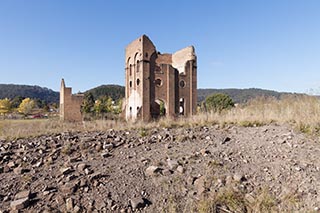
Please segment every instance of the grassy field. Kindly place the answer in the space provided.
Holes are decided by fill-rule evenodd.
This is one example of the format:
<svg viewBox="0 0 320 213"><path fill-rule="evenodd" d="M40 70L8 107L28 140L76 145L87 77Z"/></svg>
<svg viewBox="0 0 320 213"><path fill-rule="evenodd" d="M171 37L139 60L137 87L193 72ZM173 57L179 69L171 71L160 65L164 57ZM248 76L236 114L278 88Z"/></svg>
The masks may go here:
<svg viewBox="0 0 320 213"><path fill-rule="evenodd" d="M171 119L163 118L156 122L144 123L142 122L128 123L121 121L101 120L78 123L74 123L62 122L56 119L22 120L0 120L0 139L36 136L44 134L57 133L67 131L91 131L95 130L100 131L113 128L114 129L151 128L156 127L190 126L218 124L222 126L231 124L243 126L258 126L265 125L270 123L285 124L291 125L299 131L310 134L320 134L320 100L314 97L306 96L292 97L284 97L280 100L269 98L261 98L255 99L246 104L240 105L230 110L224 111L220 113L206 113L202 112L190 118L185 118Z"/></svg>

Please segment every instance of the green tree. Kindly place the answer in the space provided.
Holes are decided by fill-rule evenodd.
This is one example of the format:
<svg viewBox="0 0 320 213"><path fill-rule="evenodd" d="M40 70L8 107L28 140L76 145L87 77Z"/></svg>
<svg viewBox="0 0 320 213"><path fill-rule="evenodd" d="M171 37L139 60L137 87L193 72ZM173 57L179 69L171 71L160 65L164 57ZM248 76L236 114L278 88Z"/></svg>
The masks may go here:
<svg viewBox="0 0 320 213"><path fill-rule="evenodd" d="M165 107L165 105L163 101L160 101L160 116L165 116L166 112Z"/></svg>
<svg viewBox="0 0 320 213"><path fill-rule="evenodd" d="M18 108L24 98L20 96L15 96L17 97L14 97L11 101L12 108Z"/></svg>
<svg viewBox="0 0 320 213"><path fill-rule="evenodd" d="M104 111L104 106L101 100L96 100L98 101L95 101L94 107L94 111L96 115L101 115Z"/></svg>
<svg viewBox="0 0 320 213"><path fill-rule="evenodd" d="M0 114L3 115L9 113L11 109L11 103L9 99L7 98L3 99L0 99Z"/></svg>
<svg viewBox="0 0 320 213"><path fill-rule="evenodd" d="M94 111L94 107L95 103L94 98L92 94L93 93L86 93L84 97L83 103L81 109L82 112L87 113L92 113Z"/></svg>
<svg viewBox="0 0 320 213"><path fill-rule="evenodd" d="M23 114L26 115L30 114L32 110L35 106L35 102L31 99L29 98L25 98L21 103L18 108L18 112Z"/></svg>
<svg viewBox="0 0 320 213"><path fill-rule="evenodd" d="M116 114L120 114L122 111L123 99L119 99L117 103L113 109L113 112Z"/></svg>
<svg viewBox="0 0 320 213"><path fill-rule="evenodd" d="M109 112L113 112L113 101L111 97L109 97L106 99L105 106L106 112L111 113Z"/></svg>
<svg viewBox="0 0 320 213"><path fill-rule="evenodd" d="M213 94L207 97L205 101L205 106L207 111L220 112L223 110L232 108L233 106L234 108L234 103L232 99L228 95L220 93L216 93L218 94Z"/></svg>

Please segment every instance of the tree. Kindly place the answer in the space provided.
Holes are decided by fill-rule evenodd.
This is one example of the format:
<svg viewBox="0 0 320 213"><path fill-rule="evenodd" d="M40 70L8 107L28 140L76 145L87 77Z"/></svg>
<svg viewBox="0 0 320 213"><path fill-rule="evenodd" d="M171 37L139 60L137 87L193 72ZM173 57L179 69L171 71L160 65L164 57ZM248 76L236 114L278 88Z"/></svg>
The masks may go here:
<svg viewBox="0 0 320 213"><path fill-rule="evenodd" d="M113 109L113 112L116 114L120 114L122 111L123 100L121 99L120 98L117 102L117 103Z"/></svg>
<svg viewBox="0 0 320 213"><path fill-rule="evenodd" d="M112 112L113 112L113 102L111 97L108 97L105 101L105 106L106 112L109 112L107 113Z"/></svg>
<svg viewBox="0 0 320 213"><path fill-rule="evenodd" d="M15 96L17 97L14 97L11 101L12 108L18 108L24 98L20 96Z"/></svg>
<svg viewBox="0 0 320 213"><path fill-rule="evenodd" d="M104 108L103 104L101 100L97 100L96 102L95 100L94 109L96 115L102 115L100 114L104 112Z"/></svg>
<svg viewBox="0 0 320 213"><path fill-rule="evenodd" d="M220 93L216 93L218 94L214 94L207 97L205 101L205 106L207 110L207 111L220 112L223 110L232 108L233 106L234 108L234 103L232 99L228 95Z"/></svg>
<svg viewBox="0 0 320 213"><path fill-rule="evenodd" d="M7 98L3 99L0 99L0 114L3 115L8 113L9 111L10 113L11 107L11 103L9 99Z"/></svg>
<svg viewBox="0 0 320 213"><path fill-rule="evenodd" d="M35 106L35 102L33 100L29 98L25 98L21 103L20 106L19 104L18 112L23 114L26 115L30 114L30 113Z"/></svg>
<svg viewBox="0 0 320 213"><path fill-rule="evenodd" d="M82 112L87 113L92 113L94 109L94 105L95 103L94 98L92 94L93 93L88 92L90 93L86 93L84 97L83 103L81 109Z"/></svg>
<svg viewBox="0 0 320 213"><path fill-rule="evenodd" d="M160 101L160 116L165 116L166 112L165 107L165 103L162 101Z"/></svg>

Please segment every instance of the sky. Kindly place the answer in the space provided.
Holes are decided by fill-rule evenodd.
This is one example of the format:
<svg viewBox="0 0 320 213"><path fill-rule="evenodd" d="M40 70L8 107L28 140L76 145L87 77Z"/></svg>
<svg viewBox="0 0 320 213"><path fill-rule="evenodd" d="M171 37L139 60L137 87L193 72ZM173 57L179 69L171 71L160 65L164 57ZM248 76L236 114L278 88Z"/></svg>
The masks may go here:
<svg viewBox="0 0 320 213"><path fill-rule="evenodd" d="M158 1L152 0L22 0L0 0L0 83L37 85L59 91L61 78L65 79L66 85L72 87L74 92L84 91L103 84L115 84L124 85L125 80L124 59L125 47L132 41L145 33L150 38L161 53L172 53L187 46L193 45L197 54L198 74L198 88L259 88L290 92L309 92L320 93L320 0L164 0Z"/></svg>

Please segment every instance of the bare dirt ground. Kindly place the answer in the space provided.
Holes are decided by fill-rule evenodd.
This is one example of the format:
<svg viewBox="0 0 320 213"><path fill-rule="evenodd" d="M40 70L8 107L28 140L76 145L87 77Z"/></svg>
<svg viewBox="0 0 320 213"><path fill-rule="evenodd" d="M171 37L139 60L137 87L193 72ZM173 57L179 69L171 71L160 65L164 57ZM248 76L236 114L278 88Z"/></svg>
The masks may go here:
<svg viewBox="0 0 320 213"><path fill-rule="evenodd" d="M316 212L320 207L320 157L320 143L309 137L293 131L290 127L274 125L258 127L243 127L231 126L223 128L215 125L190 128L185 127L131 130L127 131L83 132L73 133L69 132L32 138L20 139L13 141L0 141L0 212L8 212L12 210L26 212L179 212Z"/></svg>

